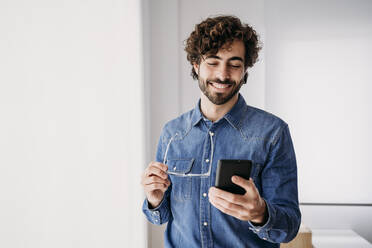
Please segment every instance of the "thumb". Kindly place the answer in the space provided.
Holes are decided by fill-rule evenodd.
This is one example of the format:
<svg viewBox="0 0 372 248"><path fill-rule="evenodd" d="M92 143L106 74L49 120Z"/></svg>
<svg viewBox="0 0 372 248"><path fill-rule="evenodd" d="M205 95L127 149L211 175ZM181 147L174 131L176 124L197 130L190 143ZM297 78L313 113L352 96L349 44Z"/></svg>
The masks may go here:
<svg viewBox="0 0 372 248"><path fill-rule="evenodd" d="M251 177L249 180L243 178L239 176L233 176L232 178L232 182L237 185L245 189L247 191L245 192L250 192L255 191L255 186L253 181Z"/></svg>

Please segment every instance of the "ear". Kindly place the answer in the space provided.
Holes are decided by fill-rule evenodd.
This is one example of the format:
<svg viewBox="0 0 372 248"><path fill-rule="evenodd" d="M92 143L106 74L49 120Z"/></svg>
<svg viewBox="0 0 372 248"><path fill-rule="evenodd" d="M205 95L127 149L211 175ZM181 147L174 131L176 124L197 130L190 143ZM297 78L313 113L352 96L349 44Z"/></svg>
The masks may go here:
<svg viewBox="0 0 372 248"><path fill-rule="evenodd" d="M194 63L193 66L194 69L196 74L198 75L199 69L199 65L196 63Z"/></svg>
<svg viewBox="0 0 372 248"><path fill-rule="evenodd" d="M246 71L243 77L244 79L243 80L243 84L246 84L247 83L248 75L248 71Z"/></svg>
<svg viewBox="0 0 372 248"><path fill-rule="evenodd" d="M248 76L248 72L246 72L244 76L244 83L247 83Z"/></svg>

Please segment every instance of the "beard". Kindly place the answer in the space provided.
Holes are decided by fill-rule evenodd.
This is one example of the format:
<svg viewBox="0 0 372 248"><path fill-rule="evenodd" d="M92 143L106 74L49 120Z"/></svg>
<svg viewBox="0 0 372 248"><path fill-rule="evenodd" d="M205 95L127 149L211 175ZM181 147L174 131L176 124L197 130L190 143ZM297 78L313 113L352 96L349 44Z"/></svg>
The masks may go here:
<svg viewBox="0 0 372 248"><path fill-rule="evenodd" d="M199 86L200 89L203 93L213 104L217 105L221 105L226 103L238 93L243 83L243 79L239 82L231 80L226 80L222 81L218 79L203 79L199 76L198 82ZM212 83L212 82L231 85L232 89L226 94L224 93L212 92L211 86L212 88L213 86L209 84Z"/></svg>

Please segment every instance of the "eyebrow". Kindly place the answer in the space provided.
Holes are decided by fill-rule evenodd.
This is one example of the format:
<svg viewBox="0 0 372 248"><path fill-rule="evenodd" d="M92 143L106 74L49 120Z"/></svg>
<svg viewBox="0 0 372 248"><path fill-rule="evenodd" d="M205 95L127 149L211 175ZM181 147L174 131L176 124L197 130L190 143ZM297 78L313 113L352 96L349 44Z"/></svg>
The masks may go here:
<svg viewBox="0 0 372 248"><path fill-rule="evenodd" d="M229 61L236 60L243 62L244 62L242 58L238 56L233 56L235 57L232 57L228 59ZM205 58L207 59L212 58L220 60L222 60L219 56L215 55L210 55Z"/></svg>

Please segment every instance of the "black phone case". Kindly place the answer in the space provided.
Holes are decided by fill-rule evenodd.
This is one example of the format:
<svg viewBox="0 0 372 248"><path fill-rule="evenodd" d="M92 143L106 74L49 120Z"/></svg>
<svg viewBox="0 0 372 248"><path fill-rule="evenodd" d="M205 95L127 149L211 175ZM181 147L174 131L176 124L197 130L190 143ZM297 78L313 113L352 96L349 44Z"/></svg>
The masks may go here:
<svg viewBox="0 0 372 248"><path fill-rule="evenodd" d="M236 175L242 177L249 180L252 166L252 161L248 160L219 160L217 166L217 171L215 185L217 188L236 194L244 195L246 191L242 188L231 181L231 176Z"/></svg>

